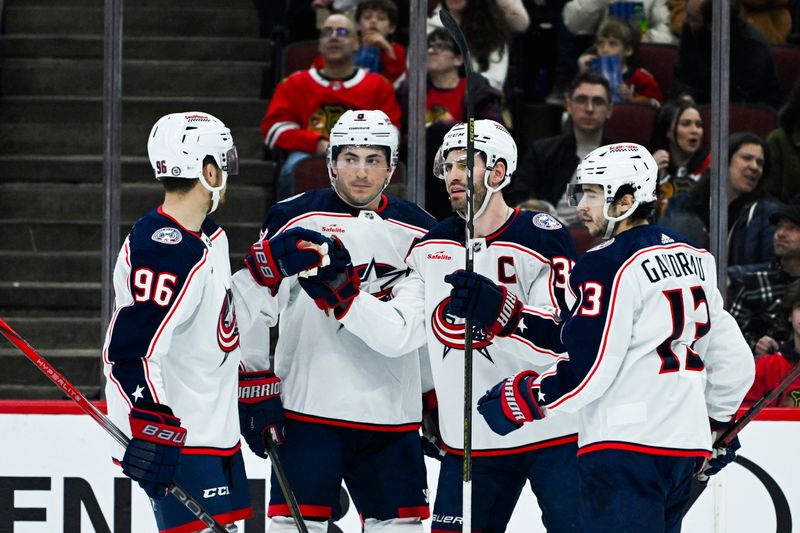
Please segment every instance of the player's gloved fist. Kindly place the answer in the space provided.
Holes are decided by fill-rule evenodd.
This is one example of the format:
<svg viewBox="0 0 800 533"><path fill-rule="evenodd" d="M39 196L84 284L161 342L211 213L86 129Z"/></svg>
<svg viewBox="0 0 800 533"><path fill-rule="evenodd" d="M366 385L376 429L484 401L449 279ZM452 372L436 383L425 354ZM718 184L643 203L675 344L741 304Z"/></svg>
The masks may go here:
<svg viewBox="0 0 800 533"><path fill-rule="evenodd" d="M186 439L186 429L180 426L180 419L174 416L170 408L160 404L150 404L145 407L133 408L129 416L132 438L127 447L122 460L123 473L138 482L150 498L159 499L164 497L173 479L181 457L181 451Z"/></svg>
<svg viewBox="0 0 800 533"><path fill-rule="evenodd" d="M423 404L422 434L421 439L422 450L424 454L434 459L441 461L446 453L443 448L438 416L438 399L434 390L423 394L422 400Z"/></svg>
<svg viewBox="0 0 800 533"><path fill-rule="evenodd" d="M451 293L451 300L447 310L449 314L466 319L497 336L506 336L511 334L516 328L522 316L522 304L514 294L509 292L505 287L496 285L492 280L477 273L460 270L446 276L444 280L453 286Z"/></svg>
<svg viewBox="0 0 800 533"><path fill-rule="evenodd" d="M360 278L353 266L348 252L341 241L333 235L333 251L329 253L331 260L331 265L320 269L317 275L305 277L299 277L299 283L304 290L315 302L318 307L324 311L333 310L337 319L345 315L353 300L359 294Z"/></svg>
<svg viewBox="0 0 800 533"><path fill-rule="evenodd" d="M736 457L736 451L741 448L738 436L735 436L727 446L717 445L716 441L723 432L734 423L733 417L730 422L724 423L711 419L712 437L715 443L712 452L712 457L705 460L700 469L697 475L698 481L707 482L709 477L716 474L726 466L734 461Z"/></svg>
<svg viewBox="0 0 800 533"><path fill-rule="evenodd" d="M284 277L288 277L310 269L315 269L329 264L328 253L333 244L331 240L317 232L302 228L292 228L267 240L263 240L253 244L249 253L245 258L244 262L256 282L263 286L275 288ZM307 241L311 245L301 246L301 241Z"/></svg>
<svg viewBox="0 0 800 533"><path fill-rule="evenodd" d="M538 402L539 387L533 383L539 374L532 370L526 370L508 378L497 384L479 399L477 409L494 432L501 435L505 435L521 427L523 423L543 419L545 415Z"/></svg>
<svg viewBox="0 0 800 533"><path fill-rule="evenodd" d="M265 439L270 438L279 445L283 442L283 435L284 413L280 398L281 388L281 380L270 370L252 372L239 372L239 410L240 430L248 445L255 454L263 458L267 458Z"/></svg>

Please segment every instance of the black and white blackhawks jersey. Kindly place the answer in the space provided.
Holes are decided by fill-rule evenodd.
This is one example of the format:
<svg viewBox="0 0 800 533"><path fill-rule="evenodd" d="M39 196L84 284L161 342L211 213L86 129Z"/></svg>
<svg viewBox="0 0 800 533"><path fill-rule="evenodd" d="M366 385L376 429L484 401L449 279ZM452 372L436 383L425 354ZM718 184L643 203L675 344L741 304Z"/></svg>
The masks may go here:
<svg viewBox="0 0 800 533"><path fill-rule="evenodd" d="M140 402L155 402L169 406L187 429L186 447L213 448L212 453L233 453L239 446L239 428L237 410L237 388L239 356L239 337L232 297L228 242L225 232L210 219L206 218L199 233L184 228L159 207L149 212L134 225L119 252L114 272L115 310L108 329L103 352L109 415L118 426L128 433L128 412Z"/></svg>
<svg viewBox="0 0 800 533"><path fill-rule="evenodd" d="M409 276L394 288L394 298L386 305L364 294L359 295L341 320L344 325L378 351L397 354L426 345L438 399L440 427L445 447L458 454L463 448L463 391L464 321L447 314L451 286L443 281L446 275L465 267L464 220L454 216L439 224L415 245L408 257ZM574 300L568 289L568 282L575 255L574 245L568 231L554 218L546 214L514 210L508 221L492 235L475 240L474 271L490 278L518 296L525 304L548 307L550 314L569 308ZM535 425L530 424L505 436L495 434L476 411L477 400L499 381L532 365L542 370L550 367L564 353L541 350L537 352L516 349L519 342L511 343L512 351L502 349L494 336L476 328L473 334L473 448L476 456L515 453L577 440L577 420L572 416L554 418Z"/></svg>
<svg viewBox="0 0 800 533"><path fill-rule="evenodd" d="M421 417L420 359L416 348L388 356L372 349L360 339L342 327L333 315L320 310L300 286L296 276L283 279L273 296L267 288L257 285L245 268L234 275L233 280L241 326L244 365L250 370L267 368L269 344L264 335L264 324L271 326L279 320L279 336L275 349L275 372L282 380L282 400L287 417L305 421L382 431L403 431L419 428ZM353 264L361 279L361 289L381 299L390 299L392 287L408 274L404 259L413 244L435 224L433 217L411 202L384 195L377 210L356 209L344 203L332 189L307 192L278 203L271 208L262 230L262 238L270 238L291 228L301 227L339 238L349 251Z"/></svg>
<svg viewBox="0 0 800 533"><path fill-rule="evenodd" d="M589 251L575 266L569 283L578 299L569 319L558 325L534 310L526 310L523 320L526 342L545 350L560 351L566 349L569 355L540 377L540 400L548 416L563 412L579 414L580 454L602 449L621 449L659 455L707 456L712 444L708 418L726 423L736 411L754 379L754 364L752 355L735 321L723 308L722 298L716 284L715 258L706 250L697 248L676 232L655 225L635 226Z"/></svg>

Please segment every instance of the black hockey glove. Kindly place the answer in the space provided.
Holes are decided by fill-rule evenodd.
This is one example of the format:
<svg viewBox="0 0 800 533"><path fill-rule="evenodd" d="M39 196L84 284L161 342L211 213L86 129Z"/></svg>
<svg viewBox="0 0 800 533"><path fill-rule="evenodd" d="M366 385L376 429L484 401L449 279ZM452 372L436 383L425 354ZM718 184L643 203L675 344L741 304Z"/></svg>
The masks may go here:
<svg viewBox="0 0 800 533"><path fill-rule="evenodd" d="M328 253L332 248L333 243L330 239L315 231L299 228L292 228L267 240L258 241L251 246L250 253L245 257L244 262L256 283L276 290L282 279L307 270L326 266L329 262ZM301 247L300 241L306 241L312 244Z"/></svg>
<svg viewBox="0 0 800 533"><path fill-rule="evenodd" d="M281 387L281 380L270 370L252 372L239 372L239 412L240 430L248 445L253 452L260 457L267 458L265 439L270 437L277 444L281 444L283 440L284 413L280 399Z"/></svg>
<svg viewBox="0 0 800 533"><path fill-rule="evenodd" d="M132 438L127 447L122 460L123 473L138 483L151 499L160 499L164 497L173 479L181 457L181 451L186 439L186 429L180 426L180 419L174 416L170 408L161 404L149 404L138 408L133 408L129 416Z"/></svg>
<svg viewBox="0 0 800 533"><path fill-rule="evenodd" d="M735 436L727 446L716 446L716 440L721 434L734 424L735 420L733 416L730 421L726 423L709 419L712 432L712 438L715 444L712 450L712 456L704 461L697 474L698 481L704 482L708 481L708 478L716 474L726 466L734 461L736 457L736 451L741 448L738 436Z"/></svg>
<svg viewBox="0 0 800 533"><path fill-rule="evenodd" d="M438 400L435 392L433 390L423 394L422 398L423 406L422 431L421 439L422 449L424 454L434 459L441 461L446 453L443 448L438 416Z"/></svg>
<svg viewBox="0 0 800 533"><path fill-rule="evenodd" d="M496 285L492 280L477 273L460 270L446 276L444 280L453 286L450 303L446 312L455 316L467 319L476 325L497 336L506 336L511 334L516 328L522 316L522 304L514 294L509 292L505 287Z"/></svg>
<svg viewBox="0 0 800 533"><path fill-rule="evenodd" d="M521 427L523 423L541 419L546 416L538 402L539 387L534 383L539 374L532 370L526 370L508 378L497 384L479 399L477 409L492 430L499 435L505 435Z"/></svg>
<svg viewBox="0 0 800 533"><path fill-rule="evenodd" d="M353 267L349 253L337 236L333 236L333 251L329 252L330 260L330 265L319 269L316 275L306 277L300 276L298 281L304 290L315 302L318 307L325 311L333 310L335 317L340 320L347 312L352 302L359 293L360 283L360 278Z"/></svg>

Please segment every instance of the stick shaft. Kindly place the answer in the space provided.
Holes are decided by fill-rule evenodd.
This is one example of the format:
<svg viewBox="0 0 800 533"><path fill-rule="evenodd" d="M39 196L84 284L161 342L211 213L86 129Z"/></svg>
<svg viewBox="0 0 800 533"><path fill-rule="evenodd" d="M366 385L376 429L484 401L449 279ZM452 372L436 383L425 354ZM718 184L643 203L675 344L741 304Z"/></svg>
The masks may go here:
<svg viewBox="0 0 800 533"><path fill-rule="evenodd" d="M0 332L14 345L42 372L87 414L112 436L117 443L124 447L128 446L129 438L120 429L65 378L40 354L32 347L4 320L0 317ZM182 488L173 481L168 489L193 515L216 533L227 533L227 529L218 522L190 495Z"/></svg>

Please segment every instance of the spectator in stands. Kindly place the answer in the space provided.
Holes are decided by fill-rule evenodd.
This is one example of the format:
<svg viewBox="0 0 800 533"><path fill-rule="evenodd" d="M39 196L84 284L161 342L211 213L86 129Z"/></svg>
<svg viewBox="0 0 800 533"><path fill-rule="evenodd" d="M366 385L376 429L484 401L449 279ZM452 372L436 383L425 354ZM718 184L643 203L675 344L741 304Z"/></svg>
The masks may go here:
<svg viewBox="0 0 800 533"><path fill-rule="evenodd" d="M618 58L619 74L620 81L615 88L612 82L612 91L615 97L615 102L621 101L646 104L659 107L663 101L661 90L653 75L643 68L637 68L633 66L639 45L639 36L629 24L615 18L608 18L597 31L595 46L581 56L578 61L580 72L596 71L606 74L606 70L601 67L601 58L612 57Z"/></svg>
<svg viewBox="0 0 800 533"><path fill-rule="evenodd" d="M677 99L666 103L659 111L655 119L648 147L659 167L659 213L663 212L670 198L689 190L703 177L710 175L710 152L703 142L703 123L699 109L690 99Z"/></svg>
<svg viewBox="0 0 800 533"><path fill-rule="evenodd" d="M436 28L427 35L427 69L426 112L426 170L428 174L426 178L425 207L428 212L438 219L452 215L452 210L446 190L441 185L441 180L435 177L432 172L434 157L437 150L442 143L445 133L457 123L466 121L466 81L461 53L449 33L443 28ZM491 119L503 124L502 111L502 93L490 85L487 79L482 75L475 73L471 81L471 87L475 119ZM403 109L407 109L408 85L405 81L398 90L398 99ZM403 131L408 131L404 120Z"/></svg>
<svg viewBox="0 0 800 533"><path fill-rule="evenodd" d="M396 126L400 127L401 113L392 86L381 76L353 66L353 57L358 45L358 36L353 22L343 15L335 14L326 19L320 32L319 50L324 60L324 66L294 73L284 80L277 86L267 111L261 122L262 135L268 149L279 149L289 152L279 174L277 197L283 199L291 196L291 171L300 160L314 154L326 154L330 128L345 111L351 109L378 109L384 111Z"/></svg>
<svg viewBox="0 0 800 533"><path fill-rule="evenodd" d="M791 13L789 9L787 0L742 0L740 4L740 16L761 33L769 43L773 45L786 43L792 26ZM679 37L685 20L687 0L666 0L670 10L670 31Z"/></svg>
<svg viewBox="0 0 800 533"><path fill-rule="evenodd" d="M773 240L775 226L769 217L778 209L774 203L766 199L761 178L766 164L766 143L755 134L745 132L733 134L729 142L729 164L727 176L728 214L728 280L734 291L746 273L766 268L774 257ZM701 179L694 188L672 199L659 223L672 228L696 240L702 247L708 247L710 191L710 175Z"/></svg>
<svg viewBox="0 0 800 533"><path fill-rule="evenodd" d="M789 326L788 334L780 344L770 337L765 337L769 342L767 351L762 354L757 354L755 380L750 390L743 401L743 406L748 407L757 401L778 384L787 373L791 371L800 359L800 282L796 281L789 285L780 306L781 317ZM800 377L792 382L768 407L789 407L796 408L800 407Z"/></svg>
<svg viewBox="0 0 800 533"><path fill-rule="evenodd" d="M506 6L516 3L521 5L515 12L520 14L524 12L527 20L527 12L518 0L514 3L508 0L440 0L427 22L427 32L443 27L439 17L439 12L444 6L451 13L466 37L472 60L474 70L487 78L492 86L501 92L505 83L509 62L509 45L512 28L520 28L520 20L513 20L504 15L499 6L500 1ZM526 20L523 30L529 26Z"/></svg>
<svg viewBox="0 0 800 533"><path fill-rule="evenodd" d="M766 191L775 198L791 198L800 193L800 80L794 85L786 102L779 115L779 127L768 135L767 141L770 163L769 168L764 178Z"/></svg>
<svg viewBox="0 0 800 533"><path fill-rule="evenodd" d="M618 2L607 0L570 0L564 5L563 16L565 25L575 35L594 35L602 24L610 14L620 19L621 12L615 10L615 4L631 4L631 2ZM631 13L633 19L627 19L642 30L641 35L641 42L672 43L674 39L669 27L669 11L665 0L643 0L642 5L642 10Z"/></svg>
<svg viewBox="0 0 800 533"><path fill-rule="evenodd" d="M398 15L398 8L393 0L363 0L356 6L355 17L361 45L356 52L354 58L354 64L385 77L390 83L395 84L405 78L406 66L406 58L405 49L400 43L390 41L397 27ZM324 61L321 55L314 60L314 66L321 69L324 65Z"/></svg>
<svg viewBox="0 0 800 533"><path fill-rule="evenodd" d="M800 278L800 196L798 196L771 215L770 220L776 226L773 242L775 260L765 268L746 274L730 305L730 313L735 318L756 356L776 350L778 346L777 339L784 338L787 330L786 323L782 320L780 306L789 284Z"/></svg>
<svg viewBox="0 0 800 533"><path fill-rule="evenodd" d="M777 108L781 105L781 87L770 46L759 32L738 16L738 0L730 0L732 4L730 20L730 102L761 103ZM711 92L711 51L712 45L711 24L712 0L688 0L686 7L686 19L681 35L678 60L675 67L677 94L690 94L699 105L709 103Z"/></svg>
<svg viewBox="0 0 800 533"><path fill-rule="evenodd" d="M608 81L594 72L577 75L570 88L564 102L569 119L566 133L534 141L529 147L516 172L507 196L509 205L517 205L530 198L546 200L555 206L559 218L568 224L575 222L577 218L575 207L569 207L565 195L568 184L573 180L579 161L593 149L614 142L604 135L605 124L612 114L611 90Z"/></svg>

